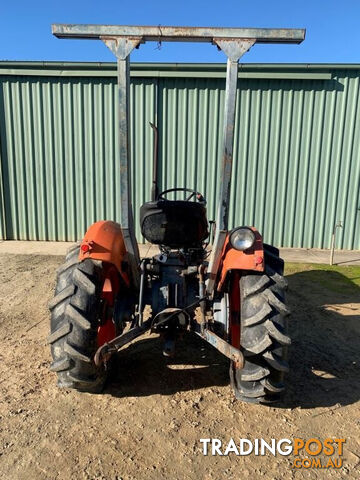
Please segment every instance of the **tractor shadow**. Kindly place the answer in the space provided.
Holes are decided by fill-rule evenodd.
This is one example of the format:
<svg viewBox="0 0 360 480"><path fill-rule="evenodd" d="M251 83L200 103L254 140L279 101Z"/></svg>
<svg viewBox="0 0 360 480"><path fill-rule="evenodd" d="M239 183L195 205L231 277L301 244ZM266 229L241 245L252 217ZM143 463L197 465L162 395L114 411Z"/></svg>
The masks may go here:
<svg viewBox="0 0 360 480"><path fill-rule="evenodd" d="M152 335L146 338L136 341L127 348L121 351L115 356L113 373L105 392L117 397L142 396L148 396L156 394L167 395L172 395L178 392L195 390L213 386L223 386L229 384L229 365L228 360L213 348L208 345L194 334L189 333L177 342L176 354L174 358L164 357L162 353L163 340L158 336Z"/></svg>
<svg viewBox="0 0 360 480"><path fill-rule="evenodd" d="M282 407L300 408L333 407L337 408L357 402L360 398L360 289L344 276L336 271L316 269L293 274L287 277L289 284L288 301L292 314L289 321L289 331L292 341L289 359L290 372L287 376L287 392Z"/></svg>

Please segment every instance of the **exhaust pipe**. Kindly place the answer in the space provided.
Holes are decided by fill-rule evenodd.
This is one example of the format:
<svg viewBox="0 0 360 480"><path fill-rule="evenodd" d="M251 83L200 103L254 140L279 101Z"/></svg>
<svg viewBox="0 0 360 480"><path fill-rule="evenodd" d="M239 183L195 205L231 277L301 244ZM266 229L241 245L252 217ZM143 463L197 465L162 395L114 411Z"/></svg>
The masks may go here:
<svg viewBox="0 0 360 480"><path fill-rule="evenodd" d="M157 179L158 177L158 128L151 122L149 122L152 129L153 129L154 135L154 140L153 161L153 176L151 194L151 200L156 202L159 192Z"/></svg>

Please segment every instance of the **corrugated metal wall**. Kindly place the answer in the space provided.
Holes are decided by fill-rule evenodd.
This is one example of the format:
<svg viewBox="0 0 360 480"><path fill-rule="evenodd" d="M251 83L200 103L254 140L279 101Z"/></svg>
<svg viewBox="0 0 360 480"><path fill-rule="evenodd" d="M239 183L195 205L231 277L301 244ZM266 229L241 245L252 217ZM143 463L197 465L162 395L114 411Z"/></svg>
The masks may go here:
<svg viewBox="0 0 360 480"><path fill-rule="evenodd" d="M263 234L266 241L279 246L329 248L334 220L343 220L344 228L339 231L337 248L360 249L360 127L359 68L345 70L333 68L331 80L299 74L280 79L269 74L253 78L242 78L239 83L231 206L231 226L246 224L256 225ZM97 219L119 219L119 175L117 149L115 77L96 77L47 76L43 70L42 75L0 75L0 140L1 144L0 237L10 239L53 240L74 240L82 236L87 226ZM152 154L152 131L147 122L157 119L161 136L160 153L163 161L160 173L162 187L187 186L202 191L208 199L208 217L214 219L218 186L224 93L224 78L206 78L206 70L199 78L189 75L170 78L159 74L132 77L131 89L133 193L137 229L139 205L150 198Z"/></svg>
<svg viewBox="0 0 360 480"><path fill-rule="evenodd" d="M119 162L117 154L117 140L115 100L116 96L115 79L63 79L27 77L3 77L1 87L3 100L0 104L1 134L6 235L7 239L50 240L75 240L83 235L88 225L99 219L119 219ZM131 90L134 100L132 104L135 117L132 124L137 133L137 140L133 148L133 158L137 159L133 166L134 175L138 180L134 192L136 206L146 197L151 180L151 129L145 122L154 119L154 83L150 80L139 79L134 82Z"/></svg>

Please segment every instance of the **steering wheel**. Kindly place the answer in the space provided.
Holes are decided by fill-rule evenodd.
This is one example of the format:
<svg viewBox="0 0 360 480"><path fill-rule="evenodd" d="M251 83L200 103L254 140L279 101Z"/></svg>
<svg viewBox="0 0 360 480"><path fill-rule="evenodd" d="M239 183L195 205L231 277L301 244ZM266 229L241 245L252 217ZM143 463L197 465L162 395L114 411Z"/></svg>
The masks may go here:
<svg viewBox="0 0 360 480"><path fill-rule="evenodd" d="M191 189L187 188L171 188L173 189L168 189L160 193L159 194L157 198L159 200L168 200L164 197L168 194L174 192L190 192L190 196L189 194L185 199L185 201L189 201L194 197L195 197L195 201L197 201L200 203L206 203L205 199L201 193Z"/></svg>

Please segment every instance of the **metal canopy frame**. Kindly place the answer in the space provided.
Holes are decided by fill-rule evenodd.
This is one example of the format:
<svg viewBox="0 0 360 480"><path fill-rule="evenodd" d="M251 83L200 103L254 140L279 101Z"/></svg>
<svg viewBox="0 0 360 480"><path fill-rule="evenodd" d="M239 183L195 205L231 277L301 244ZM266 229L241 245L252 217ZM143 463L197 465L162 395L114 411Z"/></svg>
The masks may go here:
<svg viewBox="0 0 360 480"><path fill-rule="evenodd" d="M305 29L282 29L260 28L240 28L206 27L158 26L135 26L113 25L85 24L52 24L52 33L59 38L101 39L102 36L129 37L133 36L138 37L142 37L142 43L147 41L204 42L212 42L213 38L232 39L255 39L257 43L301 43L305 37Z"/></svg>
<svg viewBox="0 0 360 480"><path fill-rule="evenodd" d="M234 128L239 59L256 43L283 43L300 44L305 38L305 29L278 29L195 27L157 26L141 26L52 24L52 33L59 38L101 39L117 58L120 168L121 224L130 267L135 286L139 286L139 252L135 234L131 197L130 146L129 118L130 54L134 48L147 41L161 42L165 41L184 42L207 42L217 46L227 57L227 65L222 153L222 171L216 223L216 235L208 269L209 274L207 288L209 295L213 292L222 250L228 229L228 216L233 155Z"/></svg>

